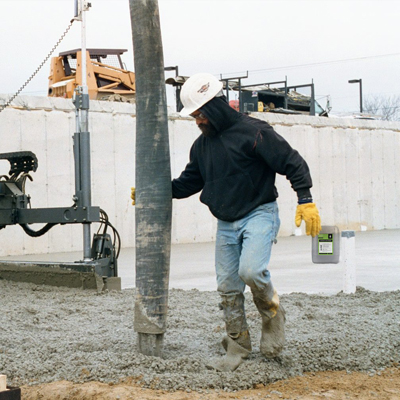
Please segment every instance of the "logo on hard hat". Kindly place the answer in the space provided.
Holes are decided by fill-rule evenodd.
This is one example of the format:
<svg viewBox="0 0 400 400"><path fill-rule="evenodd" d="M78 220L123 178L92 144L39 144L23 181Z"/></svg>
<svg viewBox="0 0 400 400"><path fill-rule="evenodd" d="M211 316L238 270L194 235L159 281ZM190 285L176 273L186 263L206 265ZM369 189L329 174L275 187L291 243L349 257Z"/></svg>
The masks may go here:
<svg viewBox="0 0 400 400"><path fill-rule="evenodd" d="M207 92L210 86L210 83L208 83L204 85L198 90L198 93L203 93Z"/></svg>

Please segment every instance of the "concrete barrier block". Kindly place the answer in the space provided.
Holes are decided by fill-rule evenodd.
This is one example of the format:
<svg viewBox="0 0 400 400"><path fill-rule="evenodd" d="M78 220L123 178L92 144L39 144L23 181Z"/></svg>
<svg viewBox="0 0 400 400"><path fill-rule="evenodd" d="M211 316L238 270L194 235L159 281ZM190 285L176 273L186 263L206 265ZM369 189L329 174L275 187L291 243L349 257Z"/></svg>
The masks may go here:
<svg viewBox="0 0 400 400"><path fill-rule="evenodd" d="M54 110L56 110L68 112L74 112L75 110L75 106L72 101L72 99L67 99L59 97L52 97L48 98Z"/></svg>
<svg viewBox="0 0 400 400"><path fill-rule="evenodd" d="M400 169L400 158L394 154L400 143L400 122L358 120L347 118L328 118L267 113L254 113L254 117L267 121L305 158L310 167L313 180L312 194L325 224L336 225L343 229L380 229L400 227L399 208L400 195L396 172ZM2 152L29 150L38 155L39 167L37 172L33 174L34 182L27 182L27 191L32 197L33 207L64 206L75 192L74 177L73 143L72 139L75 129L75 108L70 99L21 96L18 104L4 110L0 133L3 145ZM124 245L131 246L134 242L134 208L130 204L130 187L134 185L135 173L135 105L127 103L91 101L89 128L91 134L93 202L106 210L122 236ZM20 227L8 227L0 232L2 243L0 255L15 255L41 251L82 251L82 225L58 227L49 233L49 241L28 239ZM205 206L201 204L196 195L186 200L174 201L173 241L177 243L214 240L216 221ZM190 148L200 132L193 120L180 117L176 112L170 112L169 128L172 178L178 177L188 162ZM293 220L297 200L289 182L283 177L277 177L277 186L280 196L278 200L282 220L280 236L293 235L295 227ZM0 162L0 173L8 173L9 165L5 162ZM9 97L0 95L0 102ZM354 164L358 164L358 171L354 171Z"/></svg>

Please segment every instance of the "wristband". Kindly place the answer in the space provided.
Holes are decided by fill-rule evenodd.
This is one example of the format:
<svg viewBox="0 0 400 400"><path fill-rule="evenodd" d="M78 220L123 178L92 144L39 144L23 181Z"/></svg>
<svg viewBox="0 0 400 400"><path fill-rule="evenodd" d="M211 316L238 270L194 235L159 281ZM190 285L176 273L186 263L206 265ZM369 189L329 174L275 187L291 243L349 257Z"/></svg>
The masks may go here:
<svg viewBox="0 0 400 400"><path fill-rule="evenodd" d="M301 204L312 203L313 201L312 197L304 197L306 198L302 198L298 200L298 204Z"/></svg>

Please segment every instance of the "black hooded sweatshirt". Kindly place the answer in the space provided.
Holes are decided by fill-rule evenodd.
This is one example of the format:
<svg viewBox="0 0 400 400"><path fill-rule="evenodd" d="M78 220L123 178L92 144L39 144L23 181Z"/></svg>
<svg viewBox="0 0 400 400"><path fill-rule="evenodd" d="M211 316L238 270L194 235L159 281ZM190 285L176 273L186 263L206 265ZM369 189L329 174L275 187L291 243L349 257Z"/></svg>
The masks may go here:
<svg viewBox="0 0 400 400"><path fill-rule="evenodd" d="M207 118L218 133L212 137L206 137L202 134L196 139L190 151L190 160L180 177L172 181L172 190L173 198L185 198L201 191L200 201L207 205L214 216L219 219L230 222L240 219L260 205L275 201L278 195L275 185L276 172L283 175L291 182L291 186L297 193L299 199L311 197L310 190L312 183L308 165L298 152L291 147L285 139L275 132L268 123L237 112L222 98L216 97L199 109Z"/></svg>

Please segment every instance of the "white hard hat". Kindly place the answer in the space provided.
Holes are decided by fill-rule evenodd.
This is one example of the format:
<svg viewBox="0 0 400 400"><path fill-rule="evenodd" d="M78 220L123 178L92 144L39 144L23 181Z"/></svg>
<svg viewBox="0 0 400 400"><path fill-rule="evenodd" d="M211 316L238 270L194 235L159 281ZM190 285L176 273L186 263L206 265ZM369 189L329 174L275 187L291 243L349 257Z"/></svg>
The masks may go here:
<svg viewBox="0 0 400 400"><path fill-rule="evenodd" d="M222 90L223 83L209 73L197 73L199 74L192 75L184 84L181 89L180 98L184 108L179 112L183 116L188 116L212 99Z"/></svg>

